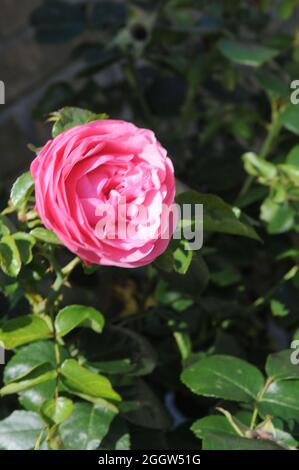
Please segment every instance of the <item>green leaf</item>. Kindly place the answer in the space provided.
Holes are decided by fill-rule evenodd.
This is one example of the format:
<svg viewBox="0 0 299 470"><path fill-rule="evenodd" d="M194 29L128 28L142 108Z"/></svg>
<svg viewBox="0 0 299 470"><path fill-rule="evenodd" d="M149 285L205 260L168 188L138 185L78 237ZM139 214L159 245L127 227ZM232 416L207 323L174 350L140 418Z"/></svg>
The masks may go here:
<svg viewBox="0 0 299 470"><path fill-rule="evenodd" d="M298 0L281 0L278 10L280 17L285 20L289 18L293 12L294 8L298 5Z"/></svg>
<svg viewBox="0 0 299 470"><path fill-rule="evenodd" d="M243 43L239 41L227 39L220 39L217 44L218 48L225 57L232 61L242 65L257 67L270 60L276 56L279 51L266 47L261 46L256 44Z"/></svg>
<svg viewBox="0 0 299 470"><path fill-rule="evenodd" d="M97 368L97 361L99 361L100 367L99 372L107 358L112 358L116 360L125 360L128 365L128 369L126 373L131 376L137 376L150 374L156 366L157 360L157 355L150 342L143 336L131 329L122 327L110 326L104 330L99 342L98 335L87 329L82 330L81 336L82 346L88 358L92 368ZM114 373L107 370L107 374Z"/></svg>
<svg viewBox="0 0 299 470"><path fill-rule="evenodd" d="M35 443L44 426L42 422L36 413L24 411L14 411L9 417L1 421L0 422L0 449L5 450L28 450L34 448Z"/></svg>
<svg viewBox="0 0 299 470"><path fill-rule="evenodd" d="M299 393L299 380L278 380L271 383L259 404L258 405L258 409L263 416L269 415L282 418L283 420L290 421L294 420L299 422L299 403L298 399Z"/></svg>
<svg viewBox="0 0 299 470"><path fill-rule="evenodd" d="M135 368L135 366L129 358L125 358L125 359L109 361L101 362L92 362L90 365L94 368L95 368L100 372L111 375L118 374L129 374L130 372L134 372Z"/></svg>
<svg viewBox="0 0 299 470"><path fill-rule="evenodd" d="M238 217L231 206L225 203L220 197L210 194L205 194L194 191L191 191L180 194L176 199L179 205L188 204L192 205L197 204L203 204L203 211L204 215L203 226L204 231L225 233L235 235L245 236L259 241L259 237L252 227L242 221L240 216ZM182 223L185 226L194 224L194 220L184 220L183 218Z"/></svg>
<svg viewBox="0 0 299 470"><path fill-rule="evenodd" d="M87 395L93 397L105 398L117 401L122 400L118 393L114 391L109 380L103 376L90 371L82 366L76 361L73 359L68 359L62 364L61 371L64 385L73 392Z"/></svg>
<svg viewBox="0 0 299 470"><path fill-rule="evenodd" d="M289 104L281 114L280 119L280 121L281 125L291 132L292 132L297 135L299 135L299 113L298 106L293 104Z"/></svg>
<svg viewBox="0 0 299 470"><path fill-rule="evenodd" d="M92 122L96 120L98 120L109 119L109 115L105 113L101 113L97 114L94 114L89 118L87 122Z"/></svg>
<svg viewBox="0 0 299 470"><path fill-rule="evenodd" d="M54 121L53 129L52 130L52 134L54 138L66 130L76 126L85 124L90 121L94 119L95 114L88 110L74 107L65 107L57 112L51 114L52 118L50 119Z"/></svg>
<svg viewBox="0 0 299 470"><path fill-rule="evenodd" d="M36 315L24 315L8 321L0 328L0 341L2 341L6 349L12 349L23 344L27 343L41 339L45 339L51 336L52 332L47 322L42 318Z"/></svg>
<svg viewBox="0 0 299 470"><path fill-rule="evenodd" d="M287 448L290 447L297 448L299 444L298 440L294 438L291 434L285 431L275 428L274 436L273 437L274 439L278 444Z"/></svg>
<svg viewBox="0 0 299 470"><path fill-rule="evenodd" d="M275 380L290 379L299 379L299 369L298 365L292 364L291 360L292 350L288 349L269 355L267 359L266 366L266 371L269 377L271 377Z"/></svg>
<svg viewBox="0 0 299 470"><path fill-rule="evenodd" d="M33 255L32 254L32 249L35 244L35 240L32 236L27 233L23 232L17 232L12 235L12 236L16 243L21 259L22 263L27 264L29 264L32 260Z"/></svg>
<svg viewBox="0 0 299 470"><path fill-rule="evenodd" d="M108 434L104 439L101 444L101 450L117 450L119 451L130 450L131 446L129 429L125 421L121 418L118 415L113 421Z"/></svg>
<svg viewBox="0 0 299 470"><path fill-rule="evenodd" d="M0 237L7 235L9 235L11 231L13 228L12 224L9 218L4 215L1 215L0 213Z"/></svg>
<svg viewBox="0 0 299 470"><path fill-rule="evenodd" d="M163 270L163 271L170 272L174 270L174 260L173 253L169 245L168 247L155 261L155 265L159 268Z"/></svg>
<svg viewBox="0 0 299 470"><path fill-rule="evenodd" d="M40 365L47 363L51 364L52 368L56 368L55 346L52 341L37 341L18 348L17 352L7 363L4 370L3 379L5 384L16 381L20 381L24 378ZM37 411L40 409L44 402L54 397L54 395L56 380L51 380L35 386L20 393L20 402L23 407L31 411ZM60 355L63 361L68 357L68 353L63 347L59 347Z"/></svg>
<svg viewBox="0 0 299 470"><path fill-rule="evenodd" d="M272 314L275 316L280 316L280 317L288 315L289 311L286 307L284 307L286 306L276 299L272 299L270 303Z"/></svg>
<svg viewBox="0 0 299 470"><path fill-rule="evenodd" d="M278 234L286 232L290 230L294 224L295 218L295 212L293 208L286 204L282 205L278 203L273 213L271 218L268 223L267 228L268 233L273 234ZM264 204L263 207L264 209Z"/></svg>
<svg viewBox="0 0 299 470"><path fill-rule="evenodd" d="M159 430L163 430L170 429L172 422L167 409L155 392L144 380L139 378L140 379L134 381L128 391L129 391L130 401L120 404L120 411L125 415L126 420L138 426Z"/></svg>
<svg viewBox="0 0 299 470"><path fill-rule="evenodd" d="M104 324L104 318L102 314L97 310L91 307L87 307L82 305L72 305L64 308L59 312L55 320L55 326L57 334L62 337L64 336L74 329L78 327L86 327L90 328L99 334L103 330Z"/></svg>
<svg viewBox="0 0 299 470"><path fill-rule="evenodd" d="M34 181L32 177L30 172L26 172L19 177L15 182L12 187L10 197L13 205L17 208L21 207L28 199L32 193L34 189Z"/></svg>
<svg viewBox="0 0 299 470"><path fill-rule="evenodd" d="M264 186L259 185L259 186L252 187L252 188L248 190L248 192L238 197L238 207L240 208L244 208L252 204L265 198L268 194L268 187Z"/></svg>
<svg viewBox="0 0 299 470"><path fill-rule="evenodd" d="M222 398L234 401L249 402L257 398L259 392L263 386L264 382L263 376L258 369L245 361L235 357L222 355L213 355L215 356L206 357L192 364L184 370L181 376L181 381L195 393L201 395Z"/></svg>
<svg viewBox="0 0 299 470"><path fill-rule="evenodd" d="M283 98L285 99L289 97L289 85L285 82L280 79L276 74L270 73L262 69L256 76L259 83L269 96L271 98L276 99Z"/></svg>
<svg viewBox="0 0 299 470"><path fill-rule="evenodd" d="M267 229L268 233L273 234L278 234L286 232L291 229L295 222L295 212L293 208L287 203L282 203L276 202L270 198L266 198L261 206L260 212L261 210L260 216L261 220L267 222Z"/></svg>
<svg viewBox="0 0 299 470"><path fill-rule="evenodd" d="M224 287L236 284L241 280L240 272L232 265L228 264L225 264L221 270L215 272L210 274L210 278L213 283L221 287Z"/></svg>
<svg viewBox="0 0 299 470"><path fill-rule="evenodd" d="M190 355L192 352L192 343L190 335L186 332L179 331L179 327L177 330L173 332L173 335L175 339L177 346L182 358L182 360L186 360Z"/></svg>
<svg viewBox="0 0 299 470"><path fill-rule="evenodd" d="M157 266L164 270L168 272L174 271L182 274L186 274L192 261L193 255L193 251L190 249L188 249L189 244L188 244L187 240L181 239L183 240L171 240L170 244L163 254L158 257L156 261Z"/></svg>
<svg viewBox="0 0 299 470"><path fill-rule="evenodd" d="M36 239L40 241L48 243L58 245L56 244L61 244L60 240L58 238L55 233L51 231L44 228L39 227L32 230L31 229L30 235L31 235Z"/></svg>
<svg viewBox="0 0 299 470"><path fill-rule="evenodd" d="M5 274L11 277L17 277L21 269L22 262L21 261L21 257L16 243L14 239L11 235L6 235L1 239L0 246L0 265Z"/></svg>
<svg viewBox="0 0 299 470"><path fill-rule="evenodd" d="M281 176L283 177L287 177L290 181L296 188L299 184L299 170L298 166L294 165L286 164L281 164L277 166L282 174Z"/></svg>
<svg viewBox="0 0 299 470"><path fill-rule="evenodd" d="M55 425L60 424L68 419L72 415L74 407L72 400L64 397L59 397L56 399L50 399L44 403L41 409L41 413L46 422L51 426Z"/></svg>
<svg viewBox="0 0 299 470"><path fill-rule="evenodd" d="M237 434L242 436L245 437L249 437L246 433L250 432L250 428L237 418L234 416L227 410L217 406L217 410L221 412L225 417L230 425L236 432Z"/></svg>
<svg viewBox="0 0 299 470"><path fill-rule="evenodd" d="M285 448L272 441L263 439L251 439L239 436L232 436L232 435L219 432L214 432L206 435L202 445L203 450L282 450Z"/></svg>
<svg viewBox="0 0 299 470"><path fill-rule="evenodd" d="M61 425L60 429L63 442L66 449L75 450L95 450L100 446L101 442L108 432L111 424L118 411L113 407L109 407L99 404L93 405L85 403L78 403L74 405L74 410L70 418Z"/></svg>
<svg viewBox="0 0 299 470"><path fill-rule="evenodd" d="M3 396L11 394L18 393L25 390L41 384L48 381L55 379L57 375L57 371L53 369L52 365L47 363L36 367L22 380L15 382L9 383L0 389L0 396Z"/></svg>
<svg viewBox="0 0 299 470"><path fill-rule="evenodd" d="M269 198L266 198L263 202L260 209L260 219L266 222L270 222L274 217L280 206L278 203Z"/></svg>
<svg viewBox="0 0 299 470"><path fill-rule="evenodd" d="M49 363L52 364L53 368L56 366L55 349L54 343L50 341L39 341L20 347L16 353L8 362L5 367L3 377L5 384L21 379L30 373L38 366L45 363ZM66 355L66 351L60 347L60 353L64 358Z"/></svg>
<svg viewBox="0 0 299 470"><path fill-rule="evenodd" d="M258 425L257 429L264 429L268 432L273 435L273 440L279 444L286 447L286 448L291 447L297 447L299 443L297 439L296 439L288 432L284 430L285 426L284 421L278 418L275 418L275 427L272 421L271 417L267 417L264 422ZM267 424L270 423L270 427L269 424Z"/></svg>
<svg viewBox="0 0 299 470"><path fill-rule="evenodd" d="M204 439L205 435L212 432L221 432L229 434L236 435L236 431L234 429L229 423L225 416L215 415L207 416L198 420L194 422L191 428L195 435L200 439Z"/></svg>
<svg viewBox="0 0 299 470"><path fill-rule="evenodd" d="M272 180L277 174L277 170L275 165L263 159L258 157L257 155L252 152L246 152L242 157L244 164L245 170L250 174L254 176L258 176L263 178L267 180Z"/></svg>
<svg viewBox="0 0 299 470"><path fill-rule="evenodd" d="M188 249L189 243L185 240L180 240L180 242L177 247L173 253L174 261L174 267L175 271L181 274L185 274L187 272L193 257L193 251L190 249Z"/></svg>
<svg viewBox="0 0 299 470"><path fill-rule="evenodd" d="M41 407L46 401L55 397L56 385L57 380L55 379L47 381L35 386L19 392L19 401L23 408L30 411L39 412Z"/></svg>
<svg viewBox="0 0 299 470"><path fill-rule="evenodd" d="M298 166L299 166L299 144L296 144L287 155L286 160L287 163L291 165Z"/></svg>

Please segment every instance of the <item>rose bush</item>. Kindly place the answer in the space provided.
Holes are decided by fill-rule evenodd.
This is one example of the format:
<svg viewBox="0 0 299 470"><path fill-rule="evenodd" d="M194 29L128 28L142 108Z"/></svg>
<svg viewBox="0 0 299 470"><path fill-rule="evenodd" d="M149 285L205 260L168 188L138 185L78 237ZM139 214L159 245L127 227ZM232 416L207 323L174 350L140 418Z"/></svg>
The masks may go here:
<svg viewBox="0 0 299 470"><path fill-rule="evenodd" d="M98 120L66 130L45 145L31 165L31 172L35 181L36 201L36 208L45 226L54 231L65 245L87 263L128 267L142 266L151 262L164 251L169 242L169 236L164 236L163 214L174 202L175 186L173 166L165 150L157 140L153 132L146 129L141 129L130 123L119 120ZM117 226L119 214L123 218L124 230ZM119 213L122 205L126 213Z"/></svg>
<svg viewBox="0 0 299 470"><path fill-rule="evenodd" d="M260 450L299 449L299 216L299 106L289 101L297 92L299 55L297 18L298 0L257 1L249 0L198 1L184 0L115 2L82 0L78 2L41 0L31 18L38 41L53 42L53 69L57 70L56 44L76 36L72 58L76 60L56 84L48 76L50 85L34 110L34 118L53 121L52 140L42 151L30 145L39 156L33 166L34 182L29 171L18 176L9 195L3 194L0 225L0 359L6 359L0 373L0 450L97 450L98 456L110 450L188 450ZM102 111L117 119L126 115L138 126L153 129L171 156L179 183L175 201L182 210L181 231L192 232L197 224L196 204L203 204L203 249L188 250L194 238L173 239L161 256L145 268L129 269L98 265L87 266L63 246L67 243L83 258L83 248L98 261L113 240L119 250L109 262L123 262L124 244L134 243L134 257L140 249L132 236L111 239L111 218L99 215L97 203L124 192L116 176L100 174L100 168L125 169L122 180L143 195L139 182L153 184L152 196L159 200L161 169L155 177L156 146L149 151L150 159L145 163L140 151L154 136L123 122L124 140L115 131L90 137L92 126L104 126ZM161 232L158 205L148 204ZM127 217L141 227L133 204ZM82 166L96 165L101 159L101 165L83 175ZM35 190L41 217L50 230L46 229L36 211ZM44 145L44 134L32 144ZM105 148L94 141L106 138ZM6 155L7 134L1 154ZM157 237L152 252L162 242ZM105 235L99 235L98 219ZM63 238L61 244L51 229ZM43 453L33 453L35 462ZM139 242L145 248L144 235ZM145 263L146 255L137 262Z"/></svg>

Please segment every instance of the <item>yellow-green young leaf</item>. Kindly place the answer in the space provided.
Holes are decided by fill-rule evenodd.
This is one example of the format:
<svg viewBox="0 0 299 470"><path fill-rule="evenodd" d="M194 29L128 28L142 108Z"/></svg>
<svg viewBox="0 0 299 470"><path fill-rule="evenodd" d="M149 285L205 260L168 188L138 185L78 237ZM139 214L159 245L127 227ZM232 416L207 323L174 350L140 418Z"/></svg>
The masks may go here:
<svg viewBox="0 0 299 470"><path fill-rule="evenodd" d="M268 376L276 380L291 379L299 379L299 368L298 364L292 364L292 353L295 351L288 349L275 353L268 356L266 364L266 371Z"/></svg>
<svg viewBox="0 0 299 470"><path fill-rule="evenodd" d="M177 247L174 251L173 253L174 261L174 269L181 274L185 274L188 270L189 267L192 260L193 251L189 248L188 242L185 240L180 240L180 242Z"/></svg>
<svg viewBox="0 0 299 470"><path fill-rule="evenodd" d="M36 229L31 230L30 235L31 235L36 239L40 241L48 243L58 245L56 244L61 244L60 240L58 238L55 233L51 231L41 227L34 228Z"/></svg>
<svg viewBox="0 0 299 470"><path fill-rule="evenodd" d="M37 385L39 385L45 382L55 379L57 375L57 371L53 368L51 364L47 363L37 367L22 380L15 382L10 383L6 385L0 389L0 396L4 396L6 395L18 393L27 389L32 388Z"/></svg>
<svg viewBox="0 0 299 470"><path fill-rule="evenodd" d="M74 408L72 400L64 397L59 397L56 399L50 399L44 403L41 409L41 413L46 422L51 426L55 425L60 424L71 416Z"/></svg>
<svg viewBox="0 0 299 470"><path fill-rule="evenodd" d="M114 408L108 407L104 404L100 404L76 403L74 406L74 410L69 419L63 422L60 428L62 440L66 449L73 450L93 450L97 449L108 432L111 424L117 412Z"/></svg>
<svg viewBox="0 0 299 470"><path fill-rule="evenodd" d="M270 303L272 314L275 316L285 316L289 314L289 310L285 307L285 305L278 300L276 299L272 299Z"/></svg>
<svg viewBox="0 0 299 470"><path fill-rule="evenodd" d="M223 355L213 355L215 356L206 357L192 364L184 370L181 376L181 381L195 393L201 395L221 398L234 401L249 402L256 399L264 384L264 378L261 372L257 368L243 360L235 357Z"/></svg>
<svg viewBox="0 0 299 470"><path fill-rule="evenodd" d="M299 170L298 166L289 164L281 164L277 166L285 180L286 179L289 179L290 182L297 187L299 184Z"/></svg>
<svg viewBox="0 0 299 470"><path fill-rule="evenodd" d="M173 332L173 335L182 358L182 360L186 360L190 355L192 352L192 342L189 334L180 330L178 326L177 330Z"/></svg>
<svg viewBox="0 0 299 470"><path fill-rule="evenodd" d="M87 121L88 123L94 121L94 120L98 120L109 119L109 115L106 113L101 113L97 114L93 114Z"/></svg>
<svg viewBox="0 0 299 470"><path fill-rule="evenodd" d="M181 274L185 274L187 272L190 265L192 261L193 253L192 249L188 249L188 244L187 240L181 239L183 240L171 240L170 244L164 253L157 258L156 263L159 268L168 272L175 271Z"/></svg>
<svg viewBox="0 0 299 470"><path fill-rule="evenodd" d="M294 224L295 220L296 213L294 209L288 204L282 204L274 203L275 205L272 204L273 211L267 225L267 231L271 234L278 234L286 232L290 230ZM265 208L269 208L269 204L266 206L267 198L264 202L261 208L261 218L264 218Z"/></svg>
<svg viewBox="0 0 299 470"><path fill-rule="evenodd" d="M41 339L45 339L51 336L52 332L48 323L42 318L36 315L24 315L8 321L4 323L0 329L0 341L2 341L6 349L12 349L23 344L24 344Z"/></svg>
<svg viewBox="0 0 299 470"><path fill-rule="evenodd" d="M4 215L0 215L0 237L2 237L6 235L9 235L11 231L12 230L14 229L13 225L10 220L9 218Z"/></svg>
<svg viewBox="0 0 299 470"><path fill-rule="evenodd" d="M72 305L64 308L59 312L55 320L55 328L58 335L62 337L64 336L74 329L78 327L86 327L90 328L99 334L103 330L104 324L104 318L102 314L97 310L91 307L80 305Z"/></svg>
<svg viewBox="0 0 299 470"><path fill-rule="evenodd" d="M82 366L74 359L68 359L62 364L61 371L64 385L70 390L76 393L88 395L94 397L104 398L118 401L122 400L120 396L113 388L109 380L103 376L95 373Z"/></svg>
<svg viewBox="0 0 299 470"><path fill-rule="evenodd" d="M35 241L34 237L27 233L23 232L17 232L12 235L13 238L17 246L18 250L19 251L22 263L27 264L29 264L32 260L33 255L32 254L32 249L36 242Z"/></svg>
<svg viewBox="0 0 299 470"><path fill-rule="evenodd" d="M270 60L278 54L277 50L255 44L250 44L241 42L236 40L226 39L220 39L218 42L218 48L225 57L232 61L242 65L257 67Z"/></svg>
<svg viewBox="0 0 299 470"><path fill-rule="evenodd" d="M54 121L52 132L53 137L55 137L66 130L76 126L85 124L91 121L96 118L94 113L88 110L74 107L65 107L60 110L56 112L51 115L51 120Z"/></svg>
<svg viewBox="0 0 299 470"><path fill-rule="evenodd" d="M22 265L21 258L17 245L14 239L11 235L6 235L1 239L0 246L0 263L1 267L5 274L11 277L16 277L19 273Z"/></svg>
<svg viewBox="0 0 299 470"><path fill-rule="evenodd" d="M291 15L293 12L294 8L298 5L298 1L296 0L281 0L278 7L278 12L281 18L284 19L288 19Z"/></svg>
<svg viewBox="0 0 299 470"><path fill-rule="evenodd" d="M274 179L277 174L277 170L275 165L263 159L258 157L257 155L252 152L247 152L242 157L244 164L245 170L250 174L254 176L258 176L268 180Z"/></svg>
<svg viewBox="0 0 299 470"><path fill-rule="evenodd" d="M24 204L30 196L33 191L34 187L34 181L32 177L30 172L26 172L19 177L15 182L12 188L10 196L13 205L17 208Z"/></svg>

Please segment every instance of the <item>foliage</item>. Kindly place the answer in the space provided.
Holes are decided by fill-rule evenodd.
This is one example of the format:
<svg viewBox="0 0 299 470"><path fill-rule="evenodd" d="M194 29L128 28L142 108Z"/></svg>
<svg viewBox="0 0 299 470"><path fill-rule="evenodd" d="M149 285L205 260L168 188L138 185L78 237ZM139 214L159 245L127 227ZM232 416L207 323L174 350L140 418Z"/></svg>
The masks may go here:
<svg viewBox="0 0 299 470"><path fill-rule="evenodd" d="M299 192L299 105L290 104L290 83L298 76L299 62L298 28L293 18L298 13L297 0L219 1L172 0L123 2L54 0L44 2L31 16L37 39L48 43L74 40L87 30L90 40L75 47L73 57L81 62L81 70L71 83L61 82L51 85L35 109L35 118L51 117L54 136L72 126L103 117L102 110L114 119L125 115L138 124L153 129L173 159L178 181L177 203L204 203L204 242L201 251L188 252L186 242L173 240L164 254L151 266L130 271L111 267L84 266L62 246L56 236L43 227L34 209L33 182L28 172L20 176L12 188L10 199L0 218L1 311L0 338L7 350L1 390L0 449L177 449L293 449L298 447L299 402L298 335L299 327L298 220ZM191 216L180 223L192 226L195 218ZM105 86L101 75L112 77Z"/></svg>

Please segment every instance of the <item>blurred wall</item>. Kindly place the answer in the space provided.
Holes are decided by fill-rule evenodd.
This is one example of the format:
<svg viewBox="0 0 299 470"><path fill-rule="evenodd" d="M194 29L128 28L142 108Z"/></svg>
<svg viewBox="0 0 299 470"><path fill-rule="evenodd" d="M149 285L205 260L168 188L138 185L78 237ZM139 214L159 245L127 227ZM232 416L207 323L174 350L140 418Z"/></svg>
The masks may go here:
<svg viewBox="0 0 299 470"><path fill-rule="evenodd" d="M50 45L37 43L34 37L34 32L30 24L30 14L40 4L42 0L0 0L0 78L5 84L6 103L0 106L0 184L6 186L29 164L33 157L27 146L28 141L40 146L48 137L48 131L45 125L34 122L32 118L32 108L49 84L61 78L66 79L73 76L77 69L78 64L71 62L70 53L75 41L66 44Z"/></svg>

